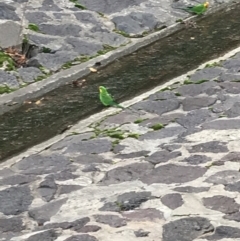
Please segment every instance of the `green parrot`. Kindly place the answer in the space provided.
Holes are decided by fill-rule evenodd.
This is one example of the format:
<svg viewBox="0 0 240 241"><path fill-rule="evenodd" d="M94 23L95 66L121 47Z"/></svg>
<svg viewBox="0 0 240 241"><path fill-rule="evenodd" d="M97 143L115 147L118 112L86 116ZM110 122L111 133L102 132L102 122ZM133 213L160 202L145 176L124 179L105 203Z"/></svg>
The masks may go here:
<svg viewBox="0 0 240 241"><path fill-rule="evenodd" d="M105 106L113 106L113 107L125 109L125 108L114 101L112 95L108 93L107 89L103 86L99 86L99 96L101 103Z"/></svg>
<svg viewBox="0 0 240 241"><path fill-rule="evenodd" d="M186 8L178 8L181 9L194 14L200 15L207 11L207 10L209 6L209 2L204 2L206 3L196 5L194 6L189 6Z"/></svg>

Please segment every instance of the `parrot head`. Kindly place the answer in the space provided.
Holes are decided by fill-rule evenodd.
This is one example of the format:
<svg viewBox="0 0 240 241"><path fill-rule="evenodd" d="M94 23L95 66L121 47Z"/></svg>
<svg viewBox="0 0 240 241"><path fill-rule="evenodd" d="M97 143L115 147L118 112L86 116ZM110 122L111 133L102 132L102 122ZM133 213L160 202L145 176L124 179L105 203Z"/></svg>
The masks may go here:
<svg viewBox="0 0 240 241"><path fill-rule="evenodd" d="M205 8L208 8L209 6L209 2L205 2L204 5Z"/></svg>
<svg viewBox="0 0 240 241"><path fill-rule="evenodd" d="M108 91L107 90L104 86L99 86L99 91L100 93L104 93Z"/></svg>

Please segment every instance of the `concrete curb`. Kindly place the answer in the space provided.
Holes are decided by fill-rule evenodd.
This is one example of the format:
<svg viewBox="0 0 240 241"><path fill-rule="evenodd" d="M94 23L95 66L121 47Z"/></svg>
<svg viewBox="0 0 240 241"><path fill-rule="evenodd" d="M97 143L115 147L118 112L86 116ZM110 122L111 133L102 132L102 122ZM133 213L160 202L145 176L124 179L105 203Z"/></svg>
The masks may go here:
<svg viewBox="0 0 240 241"><path fill-rule="evenodd" d="M144 47L165 37L175 32L184 28L184 25L180 23L177 23L169 27L158 32L153 33L147 36L140 39L132 39L132 43L128 44L127 46L121 47L104 55L95 58L89 61L62 71L55 74L42 81L31 84L23 88L8 94L4 94L0 96L0 114L3 114L9 111L18 107L25 101L29 99L37 98L65 84L69 82L83 77L90 73L89 67L91 67L97 62L101 62L101 66L103 67L109 64L115 60L122 57L132 53L139 49ZM205 15L204 18L211 14L220 10L229 8L234 1L234 0L227 4L223 4L215 8L210 9ZM195 15L191 17L186 19L183 21L187 22L191 21L197 18Z"/></svg>

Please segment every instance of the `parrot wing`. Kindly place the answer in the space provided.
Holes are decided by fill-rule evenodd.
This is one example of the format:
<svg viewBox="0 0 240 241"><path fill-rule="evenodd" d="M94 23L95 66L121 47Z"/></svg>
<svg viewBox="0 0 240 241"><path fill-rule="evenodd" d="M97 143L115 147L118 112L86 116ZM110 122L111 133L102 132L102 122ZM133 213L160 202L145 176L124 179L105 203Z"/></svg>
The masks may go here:
<svg viewBox="0 0 240 241"><path fill-rule="evenodd" d="M103 93L100 93L100 99L103 105L108 106L114 106L116 104L113 99L113 97L107 92Z"/></svg>
<svg viewBox="0 0 240 241"><path fill-rule="evenodd" d="M125 109L124 107L120 105L116 102L114 100L111 94L106 91L105 93L100 93L100 99L102 104L106 106L111 106L119 108Z"/></svg>
<svg viewBox="0 0 240 241"><path fill-rule="evenodd" d="M199 4L201 5L192 6L188 7L188 10L197 14L200 14L206 11L206 9L204 5L205 4Z"/></svg>
<svg viewBox="0 0 240 241"><path fill-rule="evenodd" d="M114 102L114 100L111 94L107 92L106 96L109 102Z"/></svg>
<svg viewBox="0 0 240 241"><path fill-rule="evenodd" d="M108 93L109 103L110 101L109 105L112 106L119 108L125 109L123 108L125 107L123 107L116 102L114 100L111 94Z"/></svg>

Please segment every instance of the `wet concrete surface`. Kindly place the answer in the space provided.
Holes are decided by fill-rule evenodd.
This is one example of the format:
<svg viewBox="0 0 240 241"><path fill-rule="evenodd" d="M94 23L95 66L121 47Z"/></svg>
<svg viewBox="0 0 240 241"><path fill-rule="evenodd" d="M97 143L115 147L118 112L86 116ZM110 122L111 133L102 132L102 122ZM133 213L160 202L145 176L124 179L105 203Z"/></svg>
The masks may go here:
<svg viewBox="0 0 240 241"><path fill-rule="evenodd" d="M198 18L196 27L187 25L185 29L177 32L143 49L139 50L133 54L120 59L104 68L100 68L97 73L93 73L86 77L81 87L75 87L70 83L51 92L45 95L39 100L31 100L31 103L26 103L19 108L10 112L6 113L0 117L0 156L1 160L5 160L6 158L22 151L29 147L48 139L64 131L69 126L86 117L103 109L98 98L98 86L103 85L107 87L116 99L118 101L129 99L194 68L206 61L215 58L240 45L240 15L239 17L240 4L238 3L229 11L221 11L205 18Z"/></svg>

